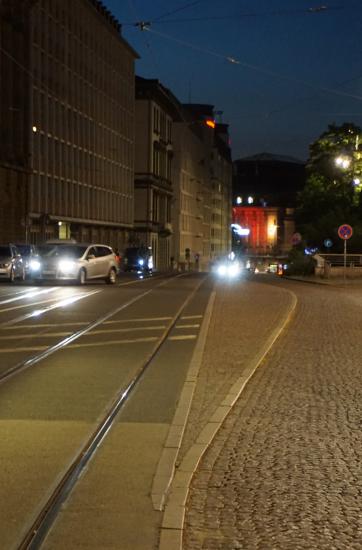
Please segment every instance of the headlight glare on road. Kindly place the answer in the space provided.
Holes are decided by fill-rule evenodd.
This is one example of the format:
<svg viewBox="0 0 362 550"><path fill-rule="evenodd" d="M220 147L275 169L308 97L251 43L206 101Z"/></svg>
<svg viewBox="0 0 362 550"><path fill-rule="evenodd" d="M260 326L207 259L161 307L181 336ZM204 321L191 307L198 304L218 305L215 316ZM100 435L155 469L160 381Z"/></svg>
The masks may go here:
<svg viewBox="0 0 362 550"><path fill-rule="evenodd" d="M60 261L59 262L58 267L61 272L65 274L68 274L74 271L75 267L75 262L71 260L65 259Z"/></svg>
<svg viewBox="0 0 362 550"><path fill-rule="evenodd" d="M234 277L238 275L240 272L240 267L238 263L236 262L232 264L228 267L228 274L230 277Z"/></svg>

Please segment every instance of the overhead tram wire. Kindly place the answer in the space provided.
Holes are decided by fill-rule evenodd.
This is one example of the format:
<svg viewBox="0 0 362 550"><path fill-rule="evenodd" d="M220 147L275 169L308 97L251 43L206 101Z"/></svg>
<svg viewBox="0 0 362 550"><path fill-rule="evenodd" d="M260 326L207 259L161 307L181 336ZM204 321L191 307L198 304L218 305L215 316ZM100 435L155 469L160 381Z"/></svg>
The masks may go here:
<svg viewBox="0 0 362 550"><path fill-rule="evenodd" d="M160 73L156 57L153 52L150 44L144 36L145 41L145 45L146 47L149 51L157 73ZM128 3L130 7L131 11L133 11L134 15L138 18L138 14L135 7L133 0L128 0ZM142 27L141 30L143 30Z"/></svg>
<svg viewBox="0 0 362 550"><path fill-rule="evenodd" d="M227 15L194 17L186 18L159 20L162 18L198 3L203 0L198 0L200 1L189 4L183 8L168 13L148 21L149 26L155 24L178 23L204 21L202 22L211 21L223 21L221 20L266 17L270 16L273 17L293 15L307 15L324 14L333 11L339 10L354 9L354 7L348 7L340 5L332 6L320 6L301 9L259 12L239 13ZM130 23L123 23L123 25L132 26L139 26L143 21L137 21Z"/></svg>
<svg viewBox="0 0 362 550"><path fill-rule="evenodd" d="M182 11L190 7L192 7L204 1L205 0L195 0L192 2L190 2L184 5L179 7L174 10L167 12L155 18L152 22L157 22L164 18L175 13Z"/></svg>
<svg viewBox="0 0 362 550"><path fill-rule="evenodd" d="M271 77L285 80L312 88L323 92L354 99L362 101L362 96L348 93L339 90L321 86L311 83L301 79L297 79L274 71L241 61L232 56L228 56L196 45L179 39L152 29L151 29L146 22L141 30L149 32L157 36L168 39L179 44L201 52L224 60L230 63L256 71Z"/></svg>
<svg viewBox="0 0 362 550"><path fill-rule="evenodd" d="M278 114L291 108L295 107L295 105L301 102L305 101L312 100L318 97L317 93L307 96L297 98L293 101L289 102L283 106L272 110L268 112L266 116L269 117L273 116L274 114ZM358 75L358 76L339 82L334 85L335 88L338 88L347 84L350 84L358 80L362 80L362 75ZM342 116L342 113L336 113L336 116ZM350 117L352 114L350 112ZM354 114L357 115L357 113Z"/></svg>

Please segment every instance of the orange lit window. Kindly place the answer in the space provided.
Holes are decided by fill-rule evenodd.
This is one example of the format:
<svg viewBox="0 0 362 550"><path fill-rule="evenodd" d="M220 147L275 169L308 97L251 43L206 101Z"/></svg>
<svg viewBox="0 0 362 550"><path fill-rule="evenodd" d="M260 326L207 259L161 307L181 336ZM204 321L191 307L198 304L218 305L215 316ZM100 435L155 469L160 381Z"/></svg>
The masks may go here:
<svg viewBox="0 0 362 550"><path fill-rule="evenodd" d="M215 121L213 120L209 120L211 119L205 121L207 126L212 127L210 128L215 128Z"/></svg>

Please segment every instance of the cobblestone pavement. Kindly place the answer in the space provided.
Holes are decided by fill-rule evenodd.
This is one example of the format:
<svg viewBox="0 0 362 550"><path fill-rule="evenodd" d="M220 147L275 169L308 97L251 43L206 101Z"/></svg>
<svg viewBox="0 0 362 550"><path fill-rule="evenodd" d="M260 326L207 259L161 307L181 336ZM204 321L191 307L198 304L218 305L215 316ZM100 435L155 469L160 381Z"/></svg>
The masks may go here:
<svg viewBox="0 0 362 550"><path fill-rule="evenodd" d="M187 550L285 549L352 550L362 547L362 288L340 289L278 280L277 285L294 291L299 299L294 317L256 372L202 460L191 485L185 518L183 548ZM234 327L244 318L228 297L219 307L229 326ZM220 372L215 374L216 384L221 387L220 380L229 366L240 360L240 351L237 346L230 346L229 353L219 366ZM200 393L191 424L195 426L209 408L212 397L206 390L204 401ZM263 295L267 285L259 285Z"/></svg>

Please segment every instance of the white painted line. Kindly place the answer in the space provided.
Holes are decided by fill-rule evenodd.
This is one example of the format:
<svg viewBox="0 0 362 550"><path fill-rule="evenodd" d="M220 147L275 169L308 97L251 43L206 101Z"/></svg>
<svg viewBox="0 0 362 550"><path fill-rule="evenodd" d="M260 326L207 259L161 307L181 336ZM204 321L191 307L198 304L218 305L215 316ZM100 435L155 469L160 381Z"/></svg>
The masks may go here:
<svg viewBox="0 0 362 550"><path fill-rule="evenodd" d="M212 291L204 315L199 317L203 319L197 342L195 346L186 378L170 428L168 436L155 474L151 491L151 495L153 506L155 510L162 510L164 505L166 495L171 484L174 474L176 461L184 432L191 405L194 392L196 387L197 375L201 362L207 334L215 299L216 293ZM165 467L164 455L170 457L170 452L172 456L172 461L168 461L169 467ZM161 532L161 539L164 539Z"/></svg>
<svg viewBox="0 0 362 550"><path fill-rule="evenodd" d="M192 328L199 328L200 326L200 324L185 324L183 325L179 325L175 326L175 329L179 329Z"/></svg>
<svg viewBox="0 0 362 550"><path fill-rule="evenodd" d="M148 337L144 338L135 339L119 340L113 340L98 342L92 342L80 344L71 344L67 346L64 350L71 348L97 347L101 347L107 345L120 345L124 344L143 343L153 342L159 339L157 337Z"/></svg>
<svg viewBox="0 0 362 550"><path fill-rule="evenodd" d="M20 334L12 335L0 336L0 340L17 340L24 339L28 338L28 339L32 338L33 339L37 337L38 338L56 337L63 336L67 336L73 333L68 331L68 332L49 333L39 334L33 335L35 334L28 334L18 335Z"/></svg>
<svg viewBox="0 0 362 550"><path fill-rule="evenodd" d="M118 320L113 320L107 321L103 324L129 323L134 322L143 322L160 321L172 320L172 317L153 317L151 318L134 318Z"/></svg>
<svg viewBox="0 0 362 550"><path fill-rule="evenodd" d="M169 480L167 491L170 487L167 501L164 510L160 541L158 550L182 550L182 534L184 523L187 496L192 478L201 459L232 408L224 404L220 406L203 430L194 444L187 453L181 463L174 478ZM234 390L226 396L225 401L235 403L235 391L237 385L237 398L239 398L245 387L290 320L296 308L297 300L295 293L288 291L292 298L291 305L289 310L282 319L280 323L273 331L267 340L265 345L259 351L247 367L243 374L233 386ZM163 495L152 495L154 507L158 504L161 510L165 501L165 494ZM185 503L181 504L177 493L181 488L186 495ZM175 534L172 540L167 536L170 529ZM176 449L175 464L178 451ZM175 536L178 531L179 536ZM186 416L185 425L187 420Z"/></svg>
<svg viewBox="0 0 362 550"><path fill-rule="evenodd" d="M59 298L58 297L54 297L49 299L36 302L32 302L7 308L1 309L0 308L0 313L4 313L9 311L18 310L16 309L30 308L34 306L41 305L59 300Z"/></svg>
<svg viewBox="0 0 362 550"><path fill-rule="evenodd" d="M185 320L190 319L199 319L203 317L202 315L190 315L186 316L182 316L181 319Z"/></svg>
<svg viewBox="0 0 362 550"><path fill-rule="evenodd" d="M45 294L57 290L57 287L50 287L52 288L35 291L32 289L27 289L29 290L23 292L15 297L10 298L6 300L0 301L0 305L11 303L13 302L22 300L28 298L32 298L41 294Z"/></svg>
<svg viewBox="0 0 362 550"><path fill-rule="evenodd" d="M187 340L196 339L197 337L197 335L181 335L179 336L172 336L167 339L170 340L174 340L172 341L183 340Z"/></svg>
<svg viewBox="0 0 362 550"><path fill-rule="evenodd" d="M90 331L90 332L85 335L87 336L91 336L95 334L116 333L132 332L137 331L146 331L163 330L167 327L164 325L157 325L159 326L141 327L119 328L102 329L98 330Z"/></svg>
<svg viewBox="0 0 362 550"><path fill-rule="evenodd" d="M62 323L49 323L37 324L25 325L7 326L1 327L1 330L13 330L40 328L47 328L57 326L55 327L66 326L83 326L89 324L88 322L66 322Z"/></svg>
<svg viewBox="0 0 362 550"><path fill-rule="evenodd" d="M68 306L80 300L88 297L94 294L101 292L101 290L95 290L84 294L77 294L68 296L59 300L55 303L42 309L31 311L33 312L28 313L4 323L0 324L0 328L5 328L3 327L14 325L18 323L27 319L37 317L55 309ZM53 301L55 299L42 302L29 304L32 306ZM21 307L30 307L28 306L18 306L11 309L17 309Z"/></svg>
<svg viewBox="0 0 362 550"><path fill-rule="evenodd" d="M14 353L19 352L38 351L42 351L48 349L48 346L36 346L32 347L27 347L7 348L2 348L0 349L0 353Z"/></svg>

